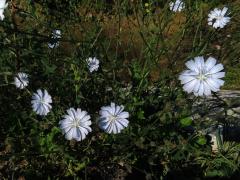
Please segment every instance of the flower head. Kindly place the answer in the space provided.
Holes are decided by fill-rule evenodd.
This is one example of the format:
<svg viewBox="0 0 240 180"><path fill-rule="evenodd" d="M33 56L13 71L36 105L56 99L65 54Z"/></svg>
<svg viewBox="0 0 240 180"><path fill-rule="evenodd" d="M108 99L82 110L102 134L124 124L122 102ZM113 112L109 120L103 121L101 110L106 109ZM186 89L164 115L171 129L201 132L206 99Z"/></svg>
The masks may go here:
<svg viewBox="0 0 240 180"><path fill-rule="evenodd" d="M122 106L115 105L115 103L111 103L111 105L109 106L103 106L100 111L99 113L100 113L99 123L98 123L100 128L104 130L105 132L110 133L115 133L113 134L120 133L121 131L121 130L128 126L129 121L126 119L129 118L129 113L124 111L124 106L120 105Z"/></svg>
<svg viewBox="0 0 240 180"><path fill-rule="evenodd" d="M52 33L51 40L48 44L49 48L55 48L59 46L59 40L61 37L61 30L54 30Z"/></svg>
<svg viewBox="0 0 240 180"><path fill-rule="evenodd" d="M25 73L18 73L14 78L14 83L17 88L22 89L26 87L27 85L28 87L29 80L28 79L28 75Z"/></svg>
<svg viewBox="0 0 240 180"><path fill-rule="evenodd" d="M86 60L88 65L89 70L92 74L93 71L97 71L99 67L99 61L96 57L92 58L91 57Z"/></svg>
<svg viewBox="0 0 240 180"><path fill-rule="evenodd" d="M211 91L216 92L220 90L220 88L224 83L224 81L220 79L225 76L225 72L221 72L224 68L222 64L216 64L216 59L212 57L209 57L205 62L203 57L195 57L194 60L191 60L185 63L189 70L184 71L179 77L179 80L181 80L181 84L184 84L183 88L184 90L185 91L189 93L193 92L195 96L201 96L205 95L207 96L211 95Z"/></svg>
<svg viewBox="0 0 240 180"><path fill-rule="evenodd" d="M0 20L4 20L5 17L3 13L4 13L4 10L8 7L8 3L6 3L6 0L0 0Z"/></svg>
<svg viewBox="0 0 240 180"><path fill-rule="evenodd" d="M62 130L63 134L65 134L65 138L68 140L76 139L74 140L79 141L85 139L87 134L92 131L91 127L90 126L91 124L90 117L86 111L82 111L82 110L78 108L76 111L74 108L71 108L67 110L67 115L64 115L64 119L59 122L60 126L60 127Z"/></svg>
<svg viewBox="0 0 240 180"><path fill-rule="evenodd" d="M185 6L184 2L181 1L183 0L176 0L174 3L173 1L169 3L170 9L171 10L175 12L177 12L178 10L178 12L182 11L182 10Z"/></svg>
<svg viewBox="0 0 240 180"><path fill-rule="evenodd" d="M210 25L214 27L215 28L223 28L226 24L230 22L230 17L226 16L225 16L227 12L228 8L224 7L221 11L221 9L216 8L209 13L208 18L208 25Z"/></svg>
<svg viewBox="0 0 240 180"><path fill-rule="evenodd" d="M47 90L42 90L38 89L36 93L33 94L31 103L32 105L33 111L34 111L38 114L43 116L47 115L50 111L52 107L50 104L52 103L52 99L50 95L48 94Z"/></svg>
<svg viewBox="0 0 240 180"><path fill-rule="evenodd" d="M61 30L56 30L58 29L54 30L52 34L52 38L56 38L54 39L59 38L57 39L61 38Z"/></svg>

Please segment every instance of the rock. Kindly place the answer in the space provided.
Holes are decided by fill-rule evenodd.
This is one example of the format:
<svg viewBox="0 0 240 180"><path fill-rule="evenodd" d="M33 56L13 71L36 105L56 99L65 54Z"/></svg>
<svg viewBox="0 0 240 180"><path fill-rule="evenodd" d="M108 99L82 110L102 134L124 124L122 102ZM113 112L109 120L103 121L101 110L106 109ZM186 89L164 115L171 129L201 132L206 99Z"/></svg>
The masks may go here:
<svg viewBox="0 0 240 180"><path fill-rule="evenodd" d="M214 95L207 97L203 98L199 98L193 105L193 114L192 118L196 121L200 121L201 123L200 132L204 132L209 135L212 139L212 149L215 153L219 147L217 140L217 133L220 133L220 141L235 141L240 142L240 120L239 122L240 116L240 91L222 90Z"/></svg>

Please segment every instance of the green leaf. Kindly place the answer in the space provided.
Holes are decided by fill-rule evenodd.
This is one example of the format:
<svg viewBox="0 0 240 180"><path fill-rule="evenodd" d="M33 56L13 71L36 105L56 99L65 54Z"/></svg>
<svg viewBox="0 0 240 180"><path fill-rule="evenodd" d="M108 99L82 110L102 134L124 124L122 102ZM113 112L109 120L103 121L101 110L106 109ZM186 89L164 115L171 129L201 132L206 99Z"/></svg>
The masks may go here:
<svg viewBox="0 0 240 180"><path fill-rule="evenodd" d="M206 174L207 177L223 177L225 175L222 171L218 170L209 170L211 171L207 171Z"/></svg>
<svg viewBox="0 0 240 180"><path fill-rule="evenodd" d="M202 136L198 138L197 143L201 145L205 145L207 142L206 138Z"/></svg>
<svg viewBox="0 0 240 180"><path fill-rule="evenodd" d="M192 119L189 117L187 117L180 120L180 122L182 127L184 127L188 126L192 124Z"/></svg>
<svg viewBox="0 0 240 180"><path fill-rule="evenodd" d="M85 163L87 162L83 162L81 163L77 163L75 167L74 168L75 171L77 172L85 168L87 164Z"/></svg>
<svg viewBox="0 0 240 180"><path fill-rule="evenodd" d="M144 111L140 110L141 111L138 111L137 115L138 119L142 120L145 119L144 115Z"/></svg>

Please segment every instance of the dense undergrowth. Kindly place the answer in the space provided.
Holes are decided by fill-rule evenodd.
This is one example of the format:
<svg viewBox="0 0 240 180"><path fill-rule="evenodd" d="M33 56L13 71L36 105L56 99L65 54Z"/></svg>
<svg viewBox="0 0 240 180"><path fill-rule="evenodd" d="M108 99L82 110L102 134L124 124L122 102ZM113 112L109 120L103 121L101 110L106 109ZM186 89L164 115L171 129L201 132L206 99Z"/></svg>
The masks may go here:
<svg viewBox="0 0 240 180"><path fill-rule="evenodd" d="M229 177L239 177L239 145L235 143L224 144L220 151L212 152L210 138L201 132L205 121L193 121L190 117L192 113L192 104L199 98L190 98L182 89L178 77L184 66L184 62L196 56L213 56L226 66L225 88L239 89L239 83L240 39L240 4L238 0L227 1L211 0L200 0L196 1L185 0L186 6L182 12L175 13L169 10L169 1L165 0L151 1L120 0L112 1L89 1L45 0L41 1L21 0L11 0L5 12L5 20L0 22L0 46L1 50L0 61L0 179L34 178L39 179L60 179L73 177L77 179L118 179L122 178L155 179L183 179ZM69 107L81 108L87 111L91 116L93 130L84 141L67 141L62 134L58 124ZM106 134L97 127L98 112L101 107L112 102L124 105L129 114L129 126L119 134ZM38 116L31 108L31 95L39 88L47 89L53 98L52 111L45 117ZM207 24L207 18L209 11L216 7L228 7L230 11L231 21L225 28L216 30ZM21 90L16 88L13 83L13 76L20 71L29 74L30 82L28 88ZM48 43L51 39L51 34L54 29L60 29L63 36L59 40L59 47L52 49L48 47ZM86 61L87 57L97 57L100 62L99 70L90 74Z"/></svg>

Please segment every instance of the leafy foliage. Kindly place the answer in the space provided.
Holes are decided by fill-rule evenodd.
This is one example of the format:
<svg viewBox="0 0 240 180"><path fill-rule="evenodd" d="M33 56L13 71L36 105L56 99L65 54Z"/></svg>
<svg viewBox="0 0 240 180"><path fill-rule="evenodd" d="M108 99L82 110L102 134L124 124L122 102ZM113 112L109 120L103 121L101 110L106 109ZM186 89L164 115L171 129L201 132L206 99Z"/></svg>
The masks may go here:
<svg viewBox="0 0 240 180"><path fill-rule="evenodd" d="M212 153L210 140L201 132L204 121L193 121L192 116L192 106L196 99L189 98L182 92L181 87L177 79L185 60L200 55L210 55L214 56L224 63L233 75L229 75L226 80L232 84L235 70L231 70L240 57L239 48L239 17L240 4L237 0L228 2L215 0L210 2L205 0L194 1L186 0L186 8L184 12L175 14L168 9L169 1L130 1L126 0L106 1L67 1L51 0L47 1L13 0L5 12L6 18L0 24L1 53L0 58L0 129L1 140L0 165L0 179L18 178L23 176L27 179L36 178L40 179L70 177L90 179L105 179L141 177L148 179L187 177L197 178L212 177L229 177L239 172L239 144L224 143L222 150L216 153ZM83 141L79 142L66 140L60 131L58 123L68 107L79 107L89 112L91 116L93 132ZM97 126L98 112L101 106L109 104L111 102L124 105L126 109L130 114L130 126L120 134L115 135L103 133ZM31 109L31 95L39 88L45 88L53 97L53 110L45 117L37 116ZM215 30L208 26L206 21L209 10L217 6L221 7L227 5L231 8L232 23L223 30ZM30 76L30 85L24 90L16 89L13 84L13 77L18 72L27 72ZM51 39L51 34L53 29L61 29L62 37L58 48L50 49L47 44ZM100 67L98 72L90 73L85 60L89 57L97 57L100 61Z"/></svg>

